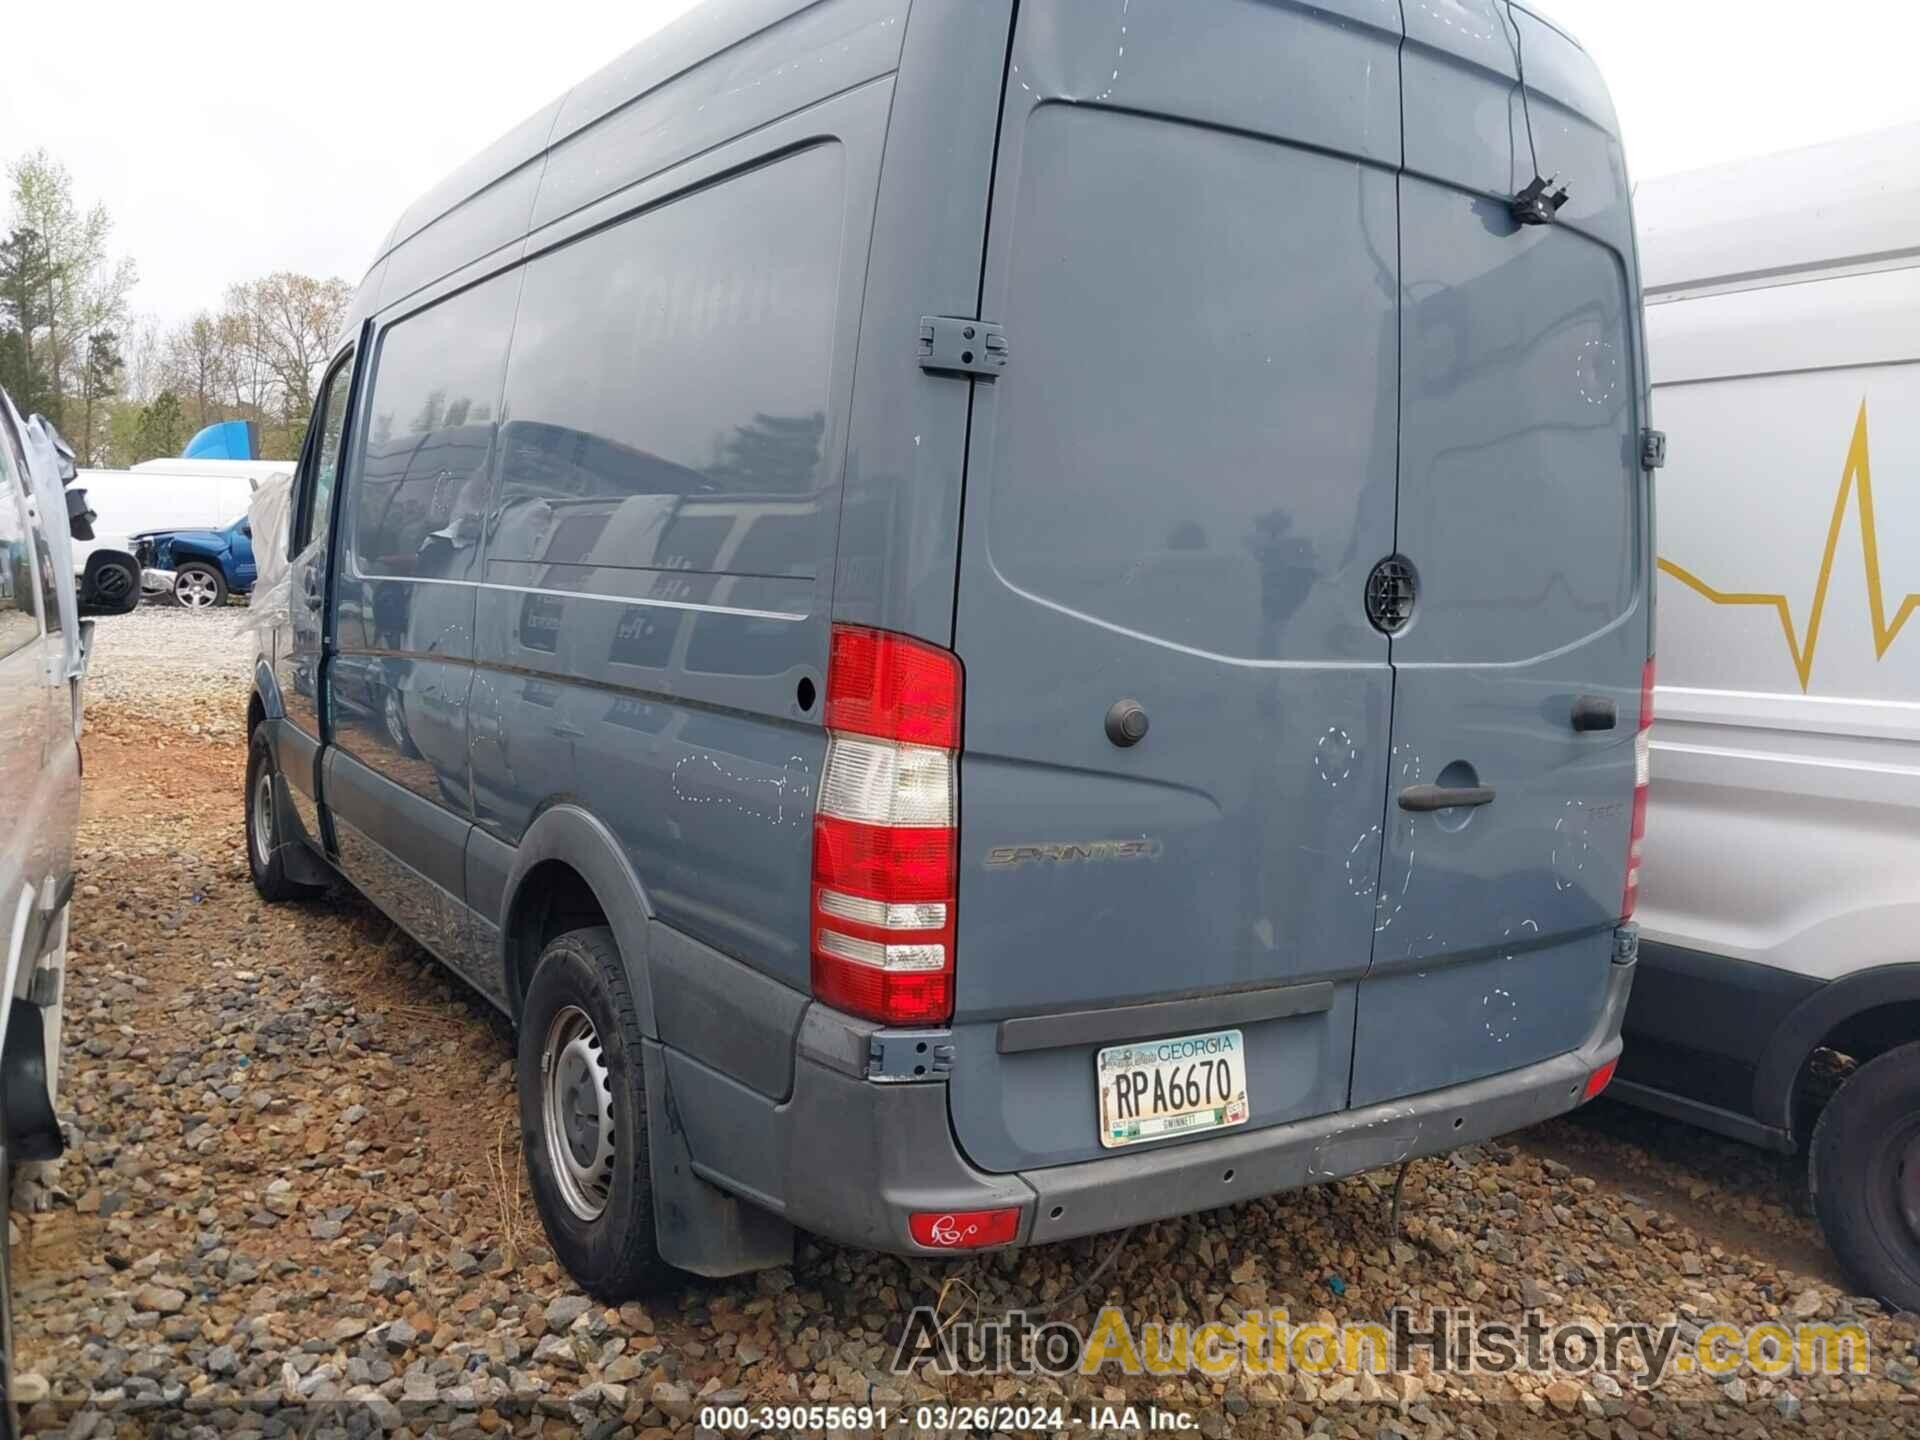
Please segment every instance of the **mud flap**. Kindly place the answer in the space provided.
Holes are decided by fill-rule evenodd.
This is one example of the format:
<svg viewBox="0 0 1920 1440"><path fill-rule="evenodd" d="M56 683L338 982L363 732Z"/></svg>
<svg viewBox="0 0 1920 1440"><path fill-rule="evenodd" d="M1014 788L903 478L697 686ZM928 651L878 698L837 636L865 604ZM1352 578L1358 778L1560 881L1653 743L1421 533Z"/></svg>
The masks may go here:
<svg viewBox="0 0 1920 1440"><path fill-rule="evenodd" d="M663 1049L657 1042L647 1041L642 1046L647 1112L649 1166L657 1244L662 1258L677 1268L708 1277L722 1277L790 1264L793 1252L793 1227L783 1219L725 1192L697 1175L671 1095Z"/></svg>
<svg viewBox="0 0 1920 1440"><path fill-rule="evenodd" d="M14 1162L55 1160L64 1150L64 1140L49 1095L42 1006L16 998L9 1013L4 1053L0 1058L0 1119L4 1120L8 1156Z"/></svg>
<svg viewBox="0 0 1920 1440"><path fill-rule="evenodd" d="M273 778L275 811L274 832L276 837L303 837L285 840L275 848L288 878L298 883L325 886L331 885L337 877L331 867L315 851L316 839L310 841L304 824L288 793L285 777L276 770Z"/></svg>

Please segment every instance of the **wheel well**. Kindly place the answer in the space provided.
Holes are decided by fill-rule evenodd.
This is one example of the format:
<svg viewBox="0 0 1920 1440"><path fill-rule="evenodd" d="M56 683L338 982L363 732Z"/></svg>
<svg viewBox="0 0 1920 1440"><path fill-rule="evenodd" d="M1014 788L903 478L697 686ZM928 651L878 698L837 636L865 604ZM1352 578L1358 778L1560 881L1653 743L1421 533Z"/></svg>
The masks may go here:
<svg viewBox="0 0 1920 1440"><path fill-rule="evenodd" d="M522 1002L540 954L555 937L572 930L608 924L606 912L588 882L564 860L545 860L533 867L522 880L508 923L507 949L512 997L516 1012Z"/></svg>
<svg viewBox="0 0 1920 1440"><path fill-rule="evenodd" d="M1821 1040L1816 1048L1834 1051L1861 1064L1920 1036L1920 999L1893 1002L1868 1009L1843 1020Z"/></svg>
<svg viewBox="0 0 1920 1440"><path fill-rule="evenodd" d="M250 740L253 733L264 721L267 715L264 702L256 690L249 699L246 730Z"/></svg>
<svg viewBox="0 0 1920 1440"><path fill-rule="evenodd" d="M1920 1035L1920 999L1887 1002L1845 1017L1820 1038L1804 1059L1794 1087L1793 1125L1796 1135L1805 1143L1821 1110L1853 1070Z"/></svg>

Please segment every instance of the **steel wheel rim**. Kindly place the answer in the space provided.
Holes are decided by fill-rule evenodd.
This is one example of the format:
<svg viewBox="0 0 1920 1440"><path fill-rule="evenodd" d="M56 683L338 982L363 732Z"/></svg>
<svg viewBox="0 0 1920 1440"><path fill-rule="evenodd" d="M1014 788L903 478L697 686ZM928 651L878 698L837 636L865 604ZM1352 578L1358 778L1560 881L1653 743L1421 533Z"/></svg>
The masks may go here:
<svg viewBox="0 0 1920 1440"><path fill-rule="evenodd" d="M216 588L211 577L200 571L190 571L177 576L175 584L175 595L181 604L190 608L205 608L211 606L216 598Z"/></svg>
<svg viewBox="0 0 1920 1440"><path fill-rule="evenodd" d="M1902 1135L1896 1136L1889 1148L1894 1150L1892 1182L1897 1212L1906 1225L1908 1245L1920 1245L1920 1126L1909 1120Z"/></svg>
<svg viewBox="0 0 1920 1440"><path fill-rule="evenodd" d="M264 766L254 788L252 804L253 834L254 855L263 869L270 864L272 848L272 774Z"/></svg>
<svg viewBox="0 0 1920 1440"><path fill-rule="evenodd" d="M542 1053L542 1106L547 1157L562 1201L579 1220L592 1222L605 1213L610 1195L614 1163L614 1117L611 1081L600 1040L590 1017L579 1006L564 1006L550 1022Z"/></svg>

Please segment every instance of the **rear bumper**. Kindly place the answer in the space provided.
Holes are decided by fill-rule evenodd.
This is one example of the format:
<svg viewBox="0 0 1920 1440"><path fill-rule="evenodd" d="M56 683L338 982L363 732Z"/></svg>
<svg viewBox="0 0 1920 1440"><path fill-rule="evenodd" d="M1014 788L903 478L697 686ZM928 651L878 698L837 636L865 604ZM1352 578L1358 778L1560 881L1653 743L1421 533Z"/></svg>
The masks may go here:
<svg viewBox="0 0 1920 1440"><path fill-rule="evenodd" d="M753 1195L805 1229L863 1248L913 1255L950 1254L914 1242L907 1221L914 1212L1021 1207L1020 1245L1047 1243L1203 1210L1398 1164L1518 1130L1577 1108L1590 1074L1621 1053L1620 1029L1636 966L1630 958L1612 965L1602 1014L1580 1048L1521 1069L1404 1099L1247 1132L1008 1175L979 1172L960 1153L949 1122L944 1083L877 1083L863 1078L871 1027L814 1005L803 1023L792 1095L780 1109L781 1196Z"/></svg>

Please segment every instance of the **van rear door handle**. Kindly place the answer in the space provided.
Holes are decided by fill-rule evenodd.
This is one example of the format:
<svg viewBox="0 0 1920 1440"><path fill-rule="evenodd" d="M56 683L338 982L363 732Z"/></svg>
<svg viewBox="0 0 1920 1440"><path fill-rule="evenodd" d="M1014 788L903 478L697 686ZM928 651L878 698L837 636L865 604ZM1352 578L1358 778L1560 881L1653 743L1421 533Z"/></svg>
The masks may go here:
<svg viewBox="0 0 1920 1440"><path fill-rule="evenodd" d="M1617 723L1617 706L1613 700L1594 695L1579 695L1573 702L1571 716L1572 729L1581 733L1613 730Z"/></svg>
<svg viewBox="0 0 1920 1440"><path fill-rule="evenodd" d="M1495 790L1491 787L1447 787L1432 785L1414 785L1401 790L1398 799L1399 808L1410 812L1425 813L1454 808L1470 808L1488 805L1495 800Z"/></svg>

